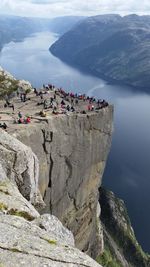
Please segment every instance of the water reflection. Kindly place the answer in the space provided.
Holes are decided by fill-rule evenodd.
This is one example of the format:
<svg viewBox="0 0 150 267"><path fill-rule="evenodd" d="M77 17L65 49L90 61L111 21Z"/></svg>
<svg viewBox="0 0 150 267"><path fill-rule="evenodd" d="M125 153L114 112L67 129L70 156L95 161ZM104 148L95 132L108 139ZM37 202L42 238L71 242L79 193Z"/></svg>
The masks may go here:
<svg viewBox="0 0 150 267"><path fill-rule="evenodd" d="M139 93L128 87L109 84L103 80L97 78L80 72L65 64L61 61L50 54L48 50L49 46L58 38L51 33L38 33L20 43L11 43L5 46L0 56L0 64L18 78L30 80L33 85L37 87L41 87L43 83L50 82L54 84L76 92L84 92L90 95L95 95L99 98L104 99L114 104L115 108L115 115L114 119L115 129L113 140L112 147L104 177L104 185L116 192L118 196L125 200L137 236L144 249L150 252L150 227L150 208L148 204L150 200L150 112L150 96L144 93Z"/></svg>

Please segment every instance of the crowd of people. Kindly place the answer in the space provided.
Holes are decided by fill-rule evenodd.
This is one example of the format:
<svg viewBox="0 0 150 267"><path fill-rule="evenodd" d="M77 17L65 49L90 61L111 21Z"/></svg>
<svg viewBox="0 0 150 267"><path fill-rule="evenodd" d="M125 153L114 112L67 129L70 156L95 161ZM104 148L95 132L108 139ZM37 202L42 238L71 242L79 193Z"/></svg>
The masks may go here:
<svg viewBox="0 0 150 267"><path fill-rule="evenodd" d="M79 94L71 92L72 93L67 92L62 88L57 88L53 85L51 84L47 84L49 85L43 85L43 90L39 91L35 88L34 87L34 91L35 95L40 97L40 101L38 101L37 105L42 105L44 110L48 109L52 109L52 113L57 115L58 114L64 114L68 112L73 112L80 113L78 112L85 114L90 111L97 111L103 108L108 106L108 102L104 100L99 100L101 99L96 100L96 98L87 96L84 94ZM47 94L48 90L53 91L53 96L44 99L44 94ZM41 111L41 116L45 116L46 113L42 112ZM62 100L58 103L58 99L57 95ZM79 112L79 108L80 106L80 110Z"/></svg>
<svg viewBox="0 0 150 267"><path fill-rule="evenodd" d="M79 94L71 92L67 92L62 88L57 88L53 85L51 84L47 84L49 85L43 85L43 88L39 90L40 89L34 88L33 90L35 99L36 98L37 99L36 104L37 106L41 106L41 111L39 112L39 116L44 117L46 117L48 111L51 111L51 114L56 115L60 114L77 113L86 114L89 112L95 111L95 112L108 106L110 104L104 100L98 99L97 101L95 97L86 96L86 94ZM31 122L31 116L27 115L23 116L22 112L16 109L17 113L17 120L15 117L14 122L14 123L21 124L27 124ZM31 100L30 97L27 97L27 93L20 91L22 92L17 91L17 96L19 100L20 98L20 102L26 102ZM9 107L13 109L13 113L15 110L15 107L13 103L12 103L7 99L5 101L4 108L8 108ZM0 125L1 128L6 129L7 127L6 123Z"/></svg>

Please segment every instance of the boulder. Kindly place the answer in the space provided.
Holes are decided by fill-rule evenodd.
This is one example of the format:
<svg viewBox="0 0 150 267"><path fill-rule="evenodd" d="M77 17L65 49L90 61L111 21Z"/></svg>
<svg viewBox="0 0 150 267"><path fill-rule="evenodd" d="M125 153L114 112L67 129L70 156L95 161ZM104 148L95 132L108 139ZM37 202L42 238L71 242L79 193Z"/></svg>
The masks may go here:
<svg viewBox="0 0 150 267"><path fill-rule="evenodd" d="M50 234L33 223L27 221L23 218L15 216L4 215L0 215L0 227L1 231L0 238L0 266L11 267L27 267L25 266L40 267L44 266L51 267L78 267L82 266L89 267L100 267L100 265L93 260L88 256L77 249L73 247L69 246L62 240L57 240L58 235L57 231Z"/></svg>
<svg viewBox="0 0 150 267"><path fill-rule="evenodd" d="M30 147L28 147L19 141L15 138L11 136L6 132L4 130L0 129L0 161L1 167L0 167L3 171L3 176L1 173L0 177L0 181L2 181L6 179L6 177L11 181L15 183L23 196L34 205L44 205L44 203L38 189L39 169L39 163L37 157L32 151Z"/></svg>

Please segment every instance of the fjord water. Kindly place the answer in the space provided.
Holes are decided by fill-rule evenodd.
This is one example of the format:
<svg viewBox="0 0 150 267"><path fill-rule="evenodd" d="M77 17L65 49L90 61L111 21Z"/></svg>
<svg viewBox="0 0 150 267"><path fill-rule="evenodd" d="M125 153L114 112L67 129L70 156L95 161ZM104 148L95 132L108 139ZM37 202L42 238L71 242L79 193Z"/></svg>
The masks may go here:
<svg viewBox="0 0 150 267"><path fill-rule="evenodd" d="M104 176L103 183L106 187L114 192L125 201L138 240L146 252L150 252L150 189L150 95L138 91L129 87L109 84L105 81L96 77L81 72L67 65L52 55L49 51L49 46L58 38L52 33L45 32L38 33L25 39L24 41L15 43L11 42L4 47L0 55L0 64L5 69L12 73L17 79L27 79L36 87L40 88L45 83L51 83L64 88L69 91L79 92L89 94L108 101L114 104L115 109L114 120L114 132L112 146Z"/></svg>

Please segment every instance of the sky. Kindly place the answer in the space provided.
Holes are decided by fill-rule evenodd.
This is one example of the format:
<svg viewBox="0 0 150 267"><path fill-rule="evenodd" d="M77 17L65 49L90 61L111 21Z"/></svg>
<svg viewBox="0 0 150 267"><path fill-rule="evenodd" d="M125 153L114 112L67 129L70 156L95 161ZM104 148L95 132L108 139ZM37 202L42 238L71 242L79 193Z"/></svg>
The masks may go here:
<svg viewBox="0 0 150 267"><path fill-rule="evenodd" d="M101 14L115 13L123 15L134 13L141 15L146 14L150 15L150 0L0 0L0 14L5 14L25 16L38 17L44 17L48 18L53 17L71 15L80 15L89 16Z"/></svg>

